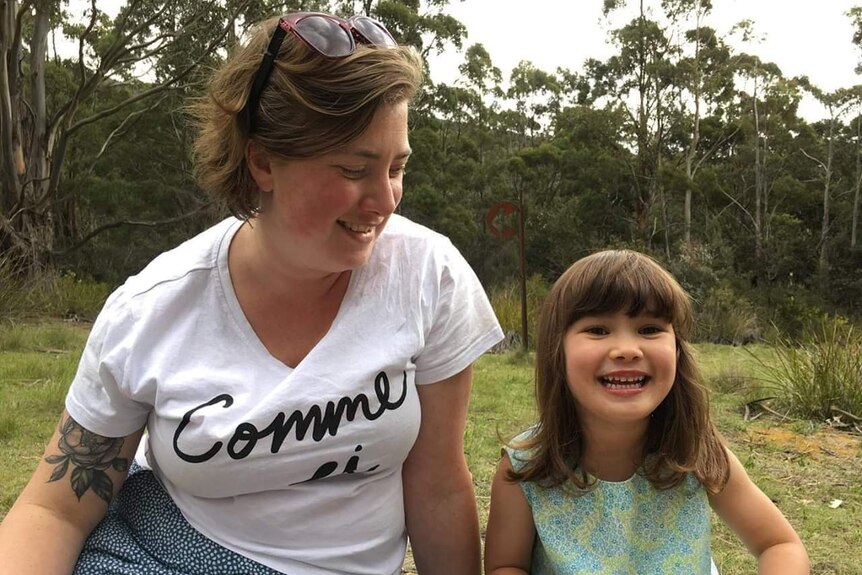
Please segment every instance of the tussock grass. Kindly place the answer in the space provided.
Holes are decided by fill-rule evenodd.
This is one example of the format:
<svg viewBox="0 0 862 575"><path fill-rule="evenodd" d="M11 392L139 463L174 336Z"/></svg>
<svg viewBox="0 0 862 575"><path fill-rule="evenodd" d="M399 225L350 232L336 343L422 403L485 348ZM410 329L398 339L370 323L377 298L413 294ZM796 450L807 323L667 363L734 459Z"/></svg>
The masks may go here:
<svg viewBox="0 0 862 575"><path fill-rule="evenodd" d="M782 338L776 343L773 361L761 362L761 377L766 384L778 391L778 401L788 412L801 417L819 420L829 419L833 415L832 406L856 414L862 413L862 332L840 318L827 317L818 322L808 333L807 341L802 345Z"/></svg>
<svg viewBox="0 0 862 575"><path fill-rule="evenodd" d="M48 317L87 321L93 321L110 293L111 286L81 278L72 273L48 273L33 277L28 277L18 273L9 262L0 258L0 322L10 322Z"/></svg>
<svg viewBox="0 0 862 575"><path fill-rule="evenodd" d="M489 298L503 330L507 334L517 334L517 343L522 342L522 311L520 284L516 282L498 285L490 291ZM527 323L529 347L533 349L536 336L538 319L542 303L550 289L550 285L538 275L529 277L526 286L527 298Z"/></svg>
<svg viewBox="0 0 862 575"><path fill-rule="evenodd" d="M711 291L697 309L698 318L696 332L699 340L717 343L738 345L758 341L761 337L757 314L752 304L728 288L724 287Z"/></svg>

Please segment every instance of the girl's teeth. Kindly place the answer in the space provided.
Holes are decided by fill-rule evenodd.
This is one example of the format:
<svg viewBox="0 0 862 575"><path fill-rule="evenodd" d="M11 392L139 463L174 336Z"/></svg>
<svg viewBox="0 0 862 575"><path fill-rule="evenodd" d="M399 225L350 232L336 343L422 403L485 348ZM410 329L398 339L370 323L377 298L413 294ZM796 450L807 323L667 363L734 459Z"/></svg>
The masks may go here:
<svg viewBox="0 0 862 575"><path fill-rule="evenodd" d="M640 383L624 384L609 383L605 385L608 389L616 390L633 389L637 389L643 386Z"/></svg>
<svg viewBox="0 0 862 575"><path fill-rule="evenodd" d="M601 380L603 386L613 390L636 389L640 388L645 384L646 378L642 377L617 378L619 377L609 378L606 377Z"/></svg>

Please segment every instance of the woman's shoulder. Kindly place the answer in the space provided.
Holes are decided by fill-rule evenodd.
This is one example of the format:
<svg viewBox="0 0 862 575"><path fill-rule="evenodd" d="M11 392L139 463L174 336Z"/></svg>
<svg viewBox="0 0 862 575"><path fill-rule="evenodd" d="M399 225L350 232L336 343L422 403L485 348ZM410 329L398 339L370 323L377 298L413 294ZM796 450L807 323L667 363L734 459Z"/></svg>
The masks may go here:
<svg viewBox="0 0 862 575"><path fill-rule="evenodd" d="M227 245L242 222L233 218L229 218L207 229L177 246L156 256L138 273L129 277L111 294L103 308L101 316L108 315L116 321L123 317L133 319L137 314L153 307L162 308L170 303L170 294L182 293L189 286L218 269L220 254L226 253Z"/></svg>
<svg viewBox="0 0 862 575"><path fill-rule="evenodd" d="M467 261L447 236L394 213L390 219L375 247L372 266L376 265L390 268L394 265L400 267L409 275L417 274L436 283L440 278L453 278L462 279L473 278L475 274Z"/></svg>
<svg viewBox="0 0 862 575"><path fill-rule="evenodd" d="M390 218L379 241L379 246L386 250L388 245L402 252L406 250L410 253L424 253L428 254L452 249L457 252L448 237L443 234L398 214L393 214Z"/></svg>
<svg viewBox="0 0 862 575"><path fill-rule="evenodd" d="M137 274L128 278L126 284L130 292L136 293L148 291L160 284L180 280L199 270L212 270L218 266L220 255L225 254L230 241L243 222L234 218L228 218L201 232L177 246L156 256Z"/></svg>

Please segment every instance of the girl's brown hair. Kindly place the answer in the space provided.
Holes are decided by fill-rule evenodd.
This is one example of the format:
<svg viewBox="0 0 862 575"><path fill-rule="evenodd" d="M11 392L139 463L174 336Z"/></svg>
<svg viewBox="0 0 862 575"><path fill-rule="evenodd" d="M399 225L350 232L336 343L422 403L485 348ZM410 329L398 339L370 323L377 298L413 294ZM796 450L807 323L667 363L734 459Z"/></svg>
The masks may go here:
<svg viewBox="0 0 862 575"><path fill-rule="evenodd" d="M579 491L592 487L586 476L578 467L584 448L584 441L573 398L567 384L563 339L569 327L583 316L623 311L630 316L645 312L667 320L673 325L678 353L675 380L669 393L650 418L645 446L643 474L656 488L667 489L679 484L690 471L710 492L718 493L729 478L729 464L723 441L710 419L707 390L703 387L689 339L693 325L693 311L689 296L669 272L649 256L629 250L611 250L596 253L575 262L555 283L543 305L538 328L535 375L539 420L528 439L513 446L528 451L530 459L520 471L509 474L511 480L540 482L544 485L558 485L570 480Z"/></svg>
<svg viewBox="0 0 862 575"><path fill-rule="evenodd" d="M191 112L199 133L194 145L195 173L198 183L235 216L245 219L253 216L258 206L259 191L249 172L245 154L248 142L252 140L269 152L285 159L309 158L333 151L353 141L366 130L379 106L412 100L423 80L422 61L415 49L404 46L381 48L357 44L355 53L342 58L324 58L289 33L282 44L270 77L262 93L252 129L242 111L248 98L252 83L278 19L272 18L253 27L248 42L238 47L211 78L206 96L192 105Z"/></svg>

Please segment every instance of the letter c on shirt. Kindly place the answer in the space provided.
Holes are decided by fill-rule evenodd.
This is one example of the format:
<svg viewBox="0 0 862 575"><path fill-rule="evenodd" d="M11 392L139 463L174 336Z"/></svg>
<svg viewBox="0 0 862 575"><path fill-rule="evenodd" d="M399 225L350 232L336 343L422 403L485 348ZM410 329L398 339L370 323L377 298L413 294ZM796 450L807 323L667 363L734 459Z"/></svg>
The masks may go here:
<svg viewBox="0 0 862 575"><path fill-rule="evenodd" d="M181 422L178 426L173 439L173 447L176 454L182 459L191 463L199 463L204 462L212 458L221 448L223 443L219 441L215 442L211 448L206 452L200 455L190 455L185 453L180 450L178 443L180 435L190 422L192 416L197 410L222 402L224 403L224 408L230 407L234 401L231 395L225 394L221 394L204 403L197 406L185 413Z"/></svg>

